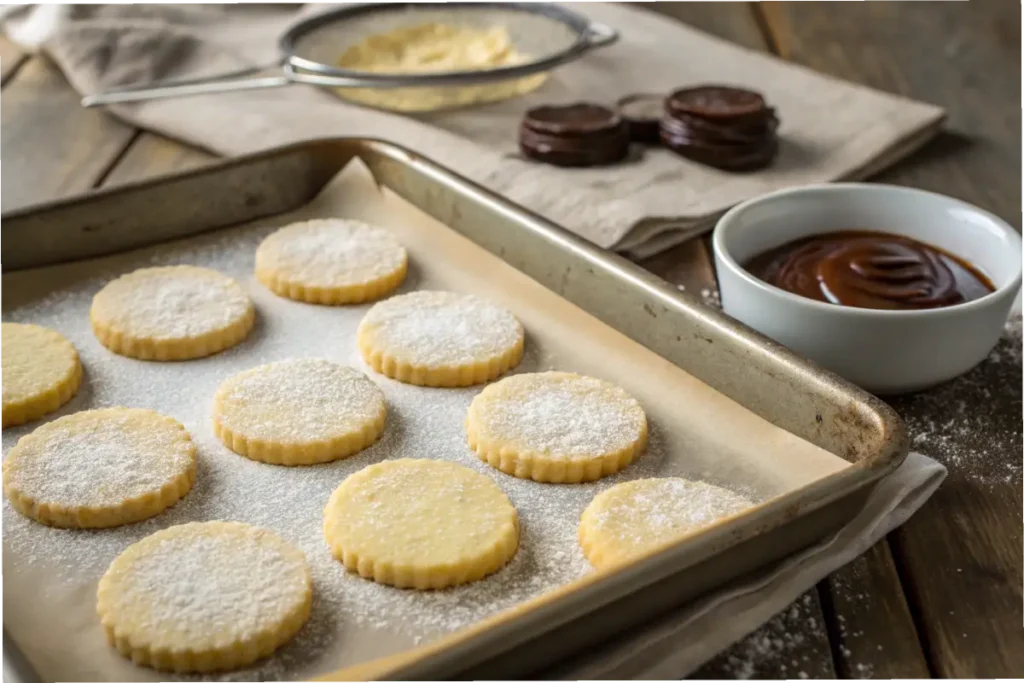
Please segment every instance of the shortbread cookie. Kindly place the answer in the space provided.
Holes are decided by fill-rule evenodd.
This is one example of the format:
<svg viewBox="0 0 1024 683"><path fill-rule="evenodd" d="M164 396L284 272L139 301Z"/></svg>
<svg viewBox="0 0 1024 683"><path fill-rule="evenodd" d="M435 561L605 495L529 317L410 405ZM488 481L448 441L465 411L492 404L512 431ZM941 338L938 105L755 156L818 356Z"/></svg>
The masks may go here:
<svg viewBox="0 0 1024 683"><path fill-rule="evenodd" d="M379 388L360 371L322 359L290 359L256 367L233 376L222 383L215 395L213 409L213 426L215 434L232 450L251 459L279 465L306 465L336 460L353 454L372 444L383 432L386 415L384 396Z"/></svg>
<svg viewBox="0 0 1024 683"><path fill-rule="evenodd" d="M446 387L467 386L492 380L517 365L523 354L524 335L522 327L512 314L504 308L476 297L447 292L419 291L389 299L375 305L361 321L357 334L357 342L363 358L377 372L406 383L423 386Z"/></svg>
<svg viewBox="0 0 1024 683"><path fill-rule="evenodd" d="M109 643L136 664L179 673L225 670L239 668L268 655L292 638L309 618L313 588L304 553L270 531L236 522L215 521L172 526L134 543L114 559L98 586L97 611Z"/></svg>
<svg viewBox="0 0 1024 683"><path fill-rule="evenodd" d="M519 529L517 512L507 497L491 479L456 463L419 459L401 459L371 465L348 477L333 493L325 509L324 532L333 555L351 571L378 582L403 588L436 589L475 581L501 568L515 553L518 546Z"/></svg>
<svg viewBox="0 0 1024 683"><path fill-rule="evenodd" d="M144 268L122 276L105 285L93 299L90 315L93 332L103 345L118 354L145 360L173 361L204 357L238 344L250 333L255 319L254 308L249 298L236 281L210 269L184 265Z"/></svg>
<svg viewBox="0 0 1024 683"><path fill-rule="evenodd" d="M593 566L600 569L640 555L688 535L752 506L753 502L729 490L705 483L678 478L657 478L636 480L618 484L597 495L584 511L578 529L579 541L585 556Z"/></svg>
<svg viewBox="0 0 1024 683"><path fill-rule="evenodd" d="M56 410L75 395L81 383L82 369L77 351L69 340L51 329L31 324L3 323L0 343L2 343L2 426L7 427L24 423Z"/></svg>
<svg viewBox="0 0 1024 683"><path fill-rule="evenodd" d="M196 451L190 435L176 420L147 409L111 408L80 412L47 423L20 439L3 462L3 489L14 508L24 515L50 526L81 528L103 528L136 522L154 516L177 502L191 489L196 473Z"/></svg>
<svg viewBox="0 0 1024 683"><path fill-rule="evenodd" d="M296 223L281 228L263 240L256 252L255 273L260 282L280 296L311 303L334 305L359 303L378 299L395 290L402 283L407 271L407 252L388 231L360 221L344 219L320 219Z"/></svg>
<svg viewBox="0 0 1024 683"><path fill-rule="evenodd" d="M550 483L575 483L595 480L614 473L625 467L643 451L647 440L647 425L645 413L637 401L620 387L602 380L564 372L545 372L512 376L485 388L471 403L466 420L468 443L481 459L503 472L521 478Z"/></svg>

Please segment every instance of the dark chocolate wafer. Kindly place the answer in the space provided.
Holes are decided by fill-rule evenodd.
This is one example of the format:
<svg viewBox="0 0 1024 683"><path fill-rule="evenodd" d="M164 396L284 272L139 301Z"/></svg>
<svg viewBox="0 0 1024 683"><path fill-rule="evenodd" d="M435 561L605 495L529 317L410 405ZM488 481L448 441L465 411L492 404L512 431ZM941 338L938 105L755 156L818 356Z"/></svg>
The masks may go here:
<svg viewBox="0 0 1024 683"><path fill-rule="evenodd" d="M598 105L582 103L563 106L545 106L528 111L520 126L519 143L522 153L529 158L559 166L588 166L614 164L628 157L630 139L628 129L624 121L614 112Z"/></svg>
<svg viewBox="0 0 1024 683"><path fill-rule="evenodd" d="M659 130L665 107L665 96L654 94L636 94L620 99L617 103L617 110L620 117L626 122L632 141L647 143L658 143L660 135Z"/></svg>
<svg viewBox="0 0 1024 683"><path fill-rule="evenodd" d="M660 124L659 137L665 146L682 156L701 163L726 170L752 170L769 165L777 152L778 142L776 135L778 120L774 109L768 105L760 94L746 89L715 85L707 85L677 90L666 99L664 115Z"/></svg>

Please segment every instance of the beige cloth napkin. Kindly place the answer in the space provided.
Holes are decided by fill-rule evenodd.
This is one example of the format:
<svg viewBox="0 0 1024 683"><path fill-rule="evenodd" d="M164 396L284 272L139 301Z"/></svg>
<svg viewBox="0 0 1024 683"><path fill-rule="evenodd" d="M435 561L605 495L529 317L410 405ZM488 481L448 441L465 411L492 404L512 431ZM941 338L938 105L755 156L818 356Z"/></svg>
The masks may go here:
<svg viewBox="0 0 1024 683"><path fill-rule="evenodd" d="M741 48L650 12L621 5L579 3L572 8L621 31L621 41L556 70L543 88L522 98L486 106L413 118L358 107L344 102L328 92L302 86L118 106L111 111L131 123L225 154L238 154L302 139L339 135L380 137L411 147L604 247L646 256L712 227L717 215L738 202L769 191L798 184L866 177L914 150L936 131L943 115L942 109L847 83ZM560 169L523 160L516 150L516 128L525 109L543 103L594 100L609 103L634 92L668 92L682 84L721 82L750 86L764 93L781 115L781 152L773 168L754 173L731 174L692 163L664 150L647 150L639 162L601 169ZM12 13L5 22L9 37L29 48L41 45L82 94L125 85L232 71L275 61L277 36L300 15L321 11L323 6L198 6L121 5L113 6L32 6Z"/></svg>

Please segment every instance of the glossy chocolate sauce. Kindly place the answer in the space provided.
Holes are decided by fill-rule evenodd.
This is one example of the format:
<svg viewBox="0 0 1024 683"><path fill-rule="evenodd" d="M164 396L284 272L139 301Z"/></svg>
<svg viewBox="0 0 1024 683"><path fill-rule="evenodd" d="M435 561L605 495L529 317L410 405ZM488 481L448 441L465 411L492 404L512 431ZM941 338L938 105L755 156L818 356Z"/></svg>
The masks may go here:
<svg viewBox="0 0 1024 683"><path fill-rule="evenodd" d="M785 290L818 301L860 308L900 310L928 309L950 306L982 297L995 290L990 280L975 267L964 260L930 245L903 236L871 231L839 231L796 240L756 256L744 265L748 271L768 283Z"/></svg>

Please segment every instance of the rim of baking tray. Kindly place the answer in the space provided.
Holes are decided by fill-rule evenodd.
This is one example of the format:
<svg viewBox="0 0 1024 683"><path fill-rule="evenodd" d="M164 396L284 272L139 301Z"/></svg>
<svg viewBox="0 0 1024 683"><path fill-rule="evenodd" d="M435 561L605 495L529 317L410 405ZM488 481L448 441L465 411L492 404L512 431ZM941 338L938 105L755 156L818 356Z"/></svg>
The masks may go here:
<svg viewBox="0 0 1024 683"><path fill-rule="evenodd" d="M460 10L497 9L544 16L567 26L576 33L576 40L567 49L545 58L521 64L474 71L448 71L411 74L381 74L341 68L295 55L297 41L310 32L327 24L374 12L405 12L432 6L419 3L378 3L343 7L315 15L297 24L285 32L279 40L279 48L285 57L286 63L297 69L318 75L384 85L408 85L413 78L416 85L440 85L465 83L469 78L478 79L482 76L495 80L511 79L545 71L578 57L592 49L610 44L619 38L617 32L602 24L592 22L583 15L553 4L517 2L510 3L490 2L478 2L454 5Z"/></svg>

